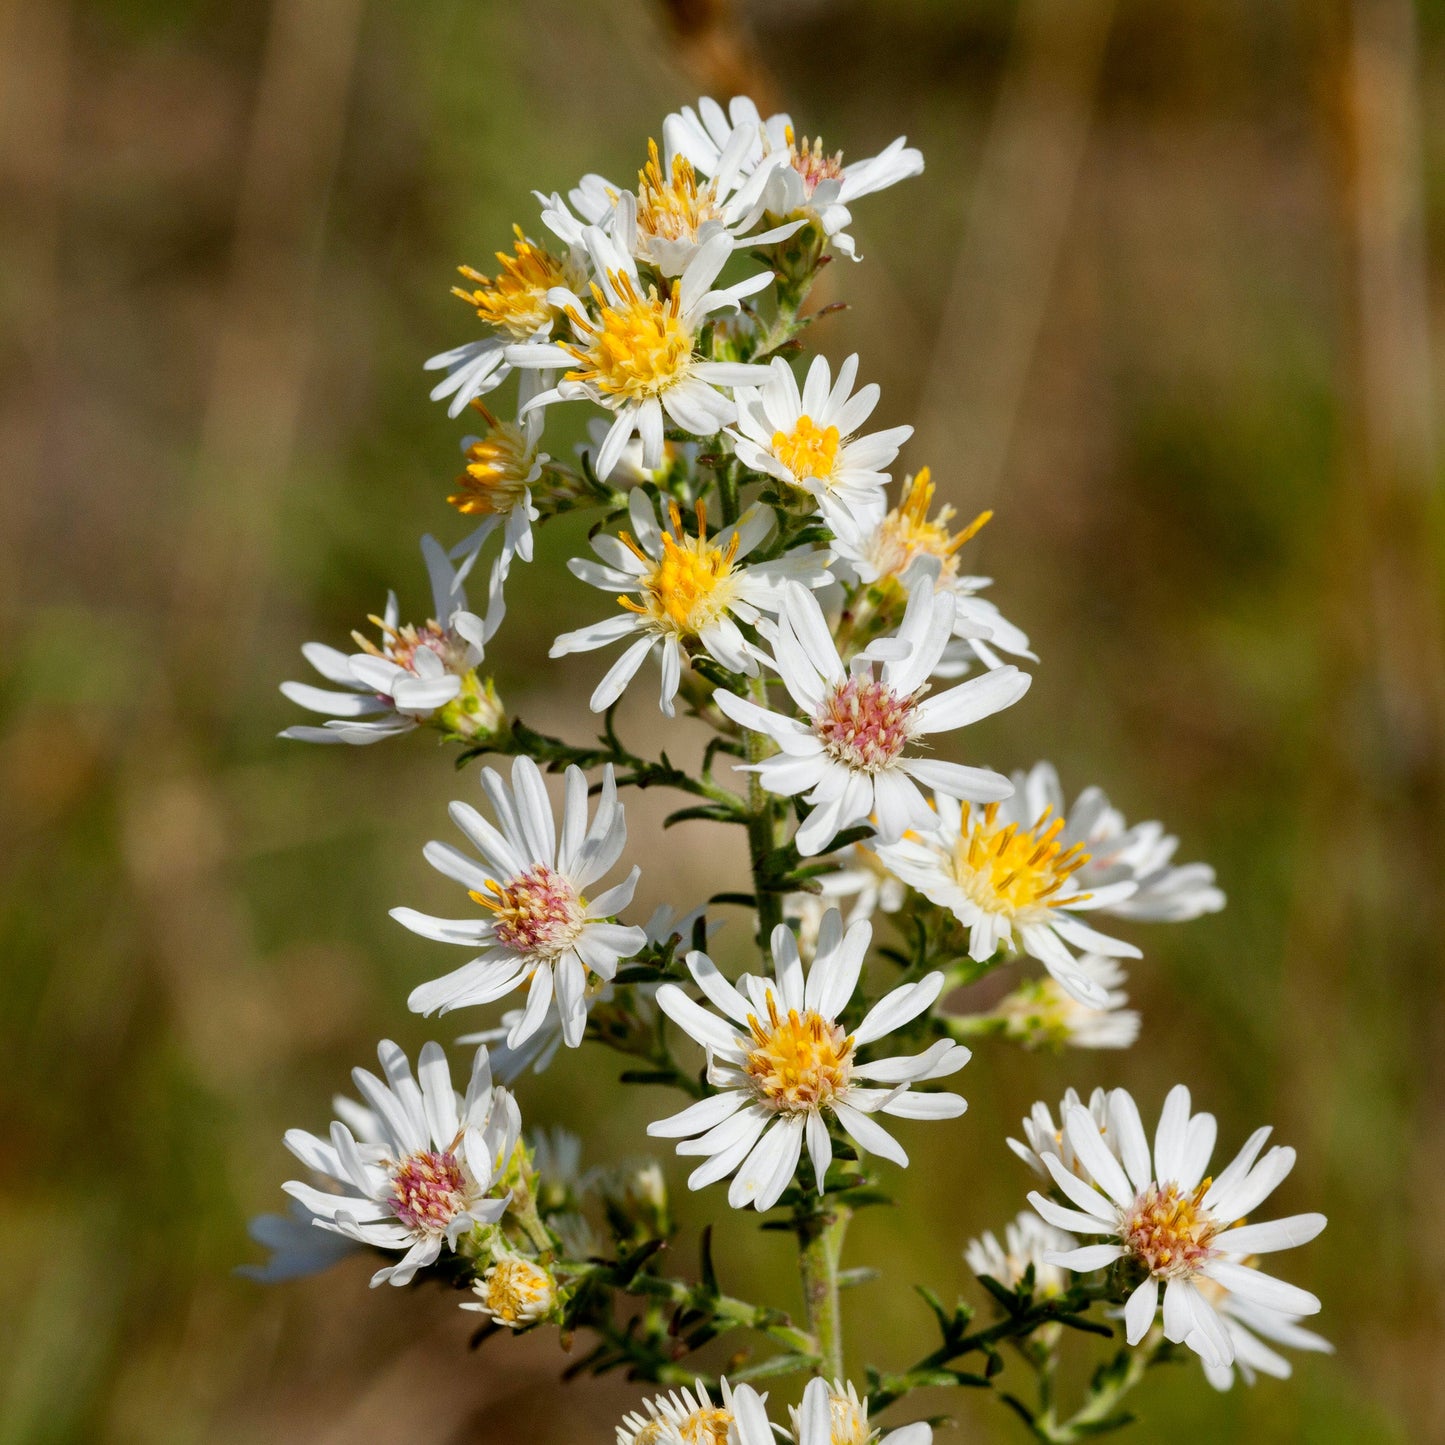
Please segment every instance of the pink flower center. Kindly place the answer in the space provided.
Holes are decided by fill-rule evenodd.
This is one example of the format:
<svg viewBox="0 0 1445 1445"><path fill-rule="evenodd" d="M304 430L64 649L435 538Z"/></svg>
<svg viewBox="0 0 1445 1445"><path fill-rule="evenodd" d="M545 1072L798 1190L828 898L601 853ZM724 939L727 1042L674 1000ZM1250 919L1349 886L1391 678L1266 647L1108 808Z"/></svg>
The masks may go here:
<svg viewBox="0 0 1445 1445"><path fill-rule="evenodd" d="M1220 1229L1212 1214L1201 1207L1201 1201L1213 1181L1206 1179L1190 1194L1182 1194L1176 1184L1152 1184L1142 1191L1122 1220L1121 1239L1130 1253L1156 1277L1169 1279L1194 1275L1212 1254L1211 1242Z"/></svg>
<svg viewBox="0 0 1445 1445"><path fill-rule="evenodd" d="M790 164L802 179L805 197L811 198L818 184L826 179L842 180L844 171L841 151L830 154L824 154L821 138L816 138L810 143L806 136L797 141L790 132Z"/></svg>
<svg viewBox="0 0 1445 1445"><path fill-rule="evenodd" d="M550 960L574 943L585 925L585 905L568 879L544 865L539 865L512 878L504 885L488 880L489 894L472 891L473 900L494 913L494 935L504 946L523 953L539 955Z"/></svg>
<svg viewBox="0 0 1445 1445"><path fill-rule="evenodd" d="M894 762L909 739L915 703L911 697L900 697L884 684L865 677L851 677L832 692L812 726L831 757L851 768L872 773L888 767Z"/></svg>
<svg viewBox="0 0 1445 1445"><path fill-rule="evenodd" d="M392 1175L392 1202L397 1218L410 1229L424 1233L442 1233L457 1215L467 1208L467 1180L453 1152L420 1151L405 1158L395 1168Z"/></svg>

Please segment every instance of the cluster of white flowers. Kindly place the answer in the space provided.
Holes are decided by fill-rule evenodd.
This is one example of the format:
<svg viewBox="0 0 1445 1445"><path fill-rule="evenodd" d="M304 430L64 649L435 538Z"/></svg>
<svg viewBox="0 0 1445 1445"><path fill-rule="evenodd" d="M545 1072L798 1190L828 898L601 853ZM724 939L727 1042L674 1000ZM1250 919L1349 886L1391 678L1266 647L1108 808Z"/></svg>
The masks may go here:
<svg viewBox="0 0 1445 1445"><path fill-rule="evenodd" d="M909 1155L881 1121L956 1120L966 1101L936 1086L970 1060L960 1038L992 1036L1030 1048L1127 1048L1141 1033L1121 964L1142 950L1084 919L1184 922L1224 906L1211 868L1173 863L1176 840L1154 821L1131 827L1097 787L1068 804L1052 765L1013 774L937 755L940 743L1023 699L1035 653L959 560L992 513L957 529L926 467L891 488L908 425L866 429L882 398L853 357L792 367L806 293L829 255L853 256L851 202L921 172L923 158L900 139L871 160L850 164L739 98L726 109L707 99L667 117L632 190L590 174L567 192L540 193L542 240L521 230L491 276L464 266L460 295L482 330L426 364L444 374L431 395L482 418L450 502L474 529L449 546L423 538L435 615L405 626L394 595L355 654L309 643L303 655L339 692L287 682L285 696L330 720L282 734L305 741L367 743L427 725L468 750L512 757L509 772L480 768L484 810L459 800L448 811L465 844L427 843L425 861L465 891L472 910L459 919L393 907L405 929L470 951L463 966L412 989L416 1014L503 1005L464 1045L473 1050L465 1092L453 1090L444 1048L428 1042L413 1069L395 1043L380 1045L381 1077L359 1069L326 1139L293 1129L285 1141L312 1177L287 1184L293 1214L258 1220L255 1236L275 1253L257 1277L289 1278L359 1248L385 1257L372 1282L404 1285L426 1269L463 1288L485 1331L587 1327L601 1339L592 1365L670 1381L691 1319L700 1343L723 1329L752 1328L788 1351L778 1366L816 1371L788 1422L769 1420L765 1396L736 1378L649 1399L617 1428L618 1445L872 1445L881 1438L843 1372L837 1255L848 1218ZM1319 1302L1258 1270L1255 1255L1308 1241L1325 1223L1319 1214L1245 1224L1295 1158L1258 1134L1215 1180L1204 1178L1216 1126L1171 1092L1151 1151L1128 1093L1067 1096L1060 1125L1038 1104L1014 1147L1053 1191L1029 1195L1036 1211L968 1244L966 1261L1013 1309L1009 1327L1059 1346L1051 1312L1119 1304L1129 1345L1184 1344L1201 1356L1213 1382L1290 1368L1270 1344L1327 1348L1298 1324ZM679 1088L687 1106L654 1116L646 1132L697 1158L691 1190L725 1181L732 1208L785 1211L808 1285L806 1331L780 1314L665 1275L652 1253L674 1227L657 1161L580 1170L578 1141L524 1137L512 1088L590 1039L631 1059L625 1080ZM537 558L535 529L576 507L600 514L573 577L615 599L616 612L558 635L552 659L622 644L590 695L605 727L597 743L578 747L509 718L483 665L513 566ZM709 820L747 835L753 892L720 895L708 906L750 905L766 972L727 973L704 949L721 920L704 909L628 920L642 867L630 865L623 789L655 784L690 796L677 820ZM715 734L698 771L635 755L619 739L612 712L650 655L658 659L661 713L698 719ZM554 407L588 405L590 444L569 464L540 449ZM979 1011L959 1012L959 990L1025 957L1041 965ZM916 1382L936 1384L949 1360L983 1347L940 1309L946 1345ZM651 1306L619 1334L612 1300L632 1294L676 1306L673 1327ZM932 1431L920 1423L880 1436L885 1445L925 1445ZM486 611L469 611L463 584L486 567ZM875 920L897 936L870 964Z"/></svg>

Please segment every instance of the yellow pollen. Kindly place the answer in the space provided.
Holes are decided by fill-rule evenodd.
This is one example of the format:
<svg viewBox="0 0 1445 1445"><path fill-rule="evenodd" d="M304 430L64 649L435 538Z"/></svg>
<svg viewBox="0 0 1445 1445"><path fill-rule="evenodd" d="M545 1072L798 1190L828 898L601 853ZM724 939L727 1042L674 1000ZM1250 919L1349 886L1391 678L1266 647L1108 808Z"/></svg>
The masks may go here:
<svg viewBox="0 0 1445 1445"><path fill-rule="evenodd" d="M903 497L898 506L887 514L880 527L875 545L875 554L882 573L898 576L919 555L936 557L942 564L942 578L947 581L958 573L957 552L987 524L994 513L985 510L959 532L950 532L949 527L955 515L954 507L944 504L931 520L928 514L936 491L929 468L925 467L907 481Z"/></svg>
<svg viewBox="0 0 1445 1445"><path fill-rule="evenodd" d="M694 636L724 613L732 597L732 575L740 538L735 530L723 548L707 541L705 505L700 498L696 504L696 537L685 535L678 505L671 505L671 528L661 533L662 558L650 558L627 533L620 534L622 542L651 569L642 579L643 602L623 596L617 598L620 606L650 620L657 628L683 636Z"/></svg>
<svg viewBox="0 0 1445 1445"><path fill-rule="evenodd" d="M1212 1183L1212 1179L1205 1179L1189 1194L1182 1194L1176 1184L1152 1185L1141 1193L1125 1217L1121 1237L1132 1255L1155 1275L1167 1279L1194 1275L1211 1255L1211 1240L1219 1233L1220 1225L1201 1204Z"/></svg>
<svg viewBox="0 0 1445 1445"><path fill-rule="evenodd" d="M716 204L714 182L699 187L693 165L682 155L674 156L669 171L663 168L656 141L648 140L649 161L639 173L637 223L640 234L670 240L690 240L696 237L702 225L720 214Z"/></svg>
<svg viewBox="0 0 1445 1445"><path fill-rule="evenodd" d="M472 290L454 286L452 293L473 307L480 319L520 340L532 337L551 324L557 314L546 298L549 290L555 286L576 290L585 279L571 264L527 240L520 227L514 226L514 255L496 252L499 270L493 279L466 265L458 267L460 274L474 286Z"/></svg>
<svg viewBox="0 0 1445 1445"><path fill-rule="evenodd" d="M635 1436L634 1445L667 1445L671 1442L681 1441L683 1445L728 1445L729 1433L734 1418L729 1410L715 1407L705 1407L692 1412L675 1424L663 1419L652 1421L641 1429Z"/></svg>
<svg viewBox="0 0 1445 1445"><path fill-rule="evenodd" d="M789 1010L785 1018L780 1015L772 992L768 993L768 1019L766 1024L751 1014L748 1021L755 1047L748 1053L744 1066L763 1104L781 1113L812 1112L826 1105L847 1088L852 1070L853 1040L841 1027L811 1010Z"/></svg>
<svg viewBox="0 0 1445 1445"><path fill-rule="evenodd" d="M1057 841L1065 826L1063 818L1051 818L1052 808L1047 806L1031 828L1023 829L1016 823L997 827L998 803L989 803L978 817L968 803L963 804L961 832L952 852L955 878L979 908L1012 916L1034 908L1055 906L1060 900L1057 896L1071 875L1088 863L1090 856L1078 842L1063 850ZM1070 893L1070 902L1079 897Z"/></svg>
<svg viewBox="0 0 1445 1445"><path fill-rule="evenodd" d="M810 478L826 480L831 477L836 464L841 442L839 430L834 424L820 429L808 415L802 415L791 433L775 432L772 441L773 450L779 461L800 481Z"/></svg>
<svg viewBox="0 0 1445 1445"><path fill-rule="evenodd" d="M579 364L565 375L567 380L591 384L606 396L629 401L658 394L684 377L692 364L694 338L682 321L680 290L674 286L667 298L660 298L654 286L643 296L627 273L609 273L609 280L620 301L612 306L598 285L591 288L597 311L595 321L570 308L567 316L587 340L565 346Z"/></svg>
<svg viewBox="0 0 1445 1445"><path fill-rule="evenodd" d="M505 515L525 500L534 464L527 436L516 423L498 421L478 399L471 404L487 421L490 431L467 447L465 471L455 479L458 492L448 497L448 502L465 515Z"/></svg>

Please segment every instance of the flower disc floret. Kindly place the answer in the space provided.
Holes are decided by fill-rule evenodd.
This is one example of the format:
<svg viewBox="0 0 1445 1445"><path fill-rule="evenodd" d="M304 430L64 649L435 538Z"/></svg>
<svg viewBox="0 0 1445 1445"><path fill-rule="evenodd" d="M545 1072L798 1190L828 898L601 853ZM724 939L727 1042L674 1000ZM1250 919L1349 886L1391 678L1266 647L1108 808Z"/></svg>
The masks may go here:
<svg viewBox="0 0 1445 1445"><path fill-rule="evenodd" d="M853 1042L841 1025L810 1010L791 1009L781 1016L774 993L768 991L766 1022L751 1014L747 1020L756 1046L748 1053L743 1067L763 1105L781 1114L818 1110L846 1092L851 1078Z"/></svg>
<svg viewBox="0 0 1445 1445"><path fill-rule="evenodd" d="M617 299L612 303L596 283L590 289L596 308L595 318L570 307L567 314L580 338L577 343L564 343L564 347L578 365L566 373L565 381L592 385L605 396L629 401L656 396L686 377L694 360L695 335L683 320L679 289L662 298L654 285L643 294L631 274L613 272L608 278Z"/></svg>
<svg viewBox="0 0 1445 1445"><path fill-rule="evenodd" d="M800 481L814 479L826 482L831 478L837 465L842 438L837 424L818 426L809 415L802 414L790 431L776 430L771 443L778 460Z"/></svg>
<svg viewBox="0 0 1445 1445"><path fill-rule="evenodd" d="M542 863L502 883L487 879L488 894L473 890L470 895L474 901L493 912L495 936L505 947L553 960L575 943L586 924L586 904L569 880Z"/></svg>
<svg viewBox="0 0 1445 1445"><path fill-rule="evenodd" d="M1062 849L1058 840L1065 826L1064 818L1051 818L1047 809L1028 829L1015 822L999 824L999 804L989 804L976 811L966 802L962 805L963 829L952 850L955 879L979 908L1014 918L1037 909L1055 907L1061 897L1076 905L1089 897L1071 890L1061 893L1073 873L1088 863L1089 855L1079 842Z"/></svg>
<svg viewBox="0 0 1445 1445"><path fill-rule="evenodd" d="M832 691L812 724L828 755L852 769L872 773L892 765L909 740L918 695L900 696L884 683L867 677L851 676Z"/></svg>
<svg viewBox="0 0 1445 1445"><path fill-rule="evenodd" d="M570 260L557 256L527 239L519 226L514 226L515 241L513 255L502 251L495 253L499 268L492 278L465 264L457 269L472 288L454 287L452 293L475 309L478 318L519 341L529 339L552 325L558 313L548 294L555 287L576 288L586 279Z"/></svg>
<svg viewBox="0 0 1445 1445"><path fill-rule="evenodd" d="M507 1255L497 1260L472 1287L478 1301L465 1303L462 1307L484 1314L497 1323L515 1330L524 1328L544 1319L552 1312L557 1300L556 1282L549 1271L532 1260L521 1256Z"/></svg>
<svg viewBox="0 0 1445 1445"><path fill-rule="evenodd" d="M1140 1193L1126 1215L1122 1235L1128 1253L1152 1274L1161 1279L1188 1277L1200 1271L1212 1254L1211 1243L1221 1227L1208 1210L1201 1205L1213 1181L1207 1178L1186 1194L1175 1184L1152 1184Z"/></svg>
<svg viewBox="0 0 1445 1445"><path fill-rule="evenodd" d="M391 1169L392 1206L398 1219L409 1228L422 1233L444 1233L453 1219L466 1208L467 1182L461 1163L452 1151L424 1150L408 1155Z"/></svg>

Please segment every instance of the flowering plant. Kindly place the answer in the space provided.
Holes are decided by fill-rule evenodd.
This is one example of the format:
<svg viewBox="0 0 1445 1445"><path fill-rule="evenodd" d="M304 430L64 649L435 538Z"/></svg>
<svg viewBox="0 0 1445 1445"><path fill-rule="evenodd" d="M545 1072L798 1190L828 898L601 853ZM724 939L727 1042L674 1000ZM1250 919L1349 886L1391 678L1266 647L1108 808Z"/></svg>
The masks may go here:
<svg viewBox="0 0 1445 1445"><path fill-rule="evenodd" d="M480 768L481 801L451 804L459 841L427 844L426 861L464 890L457 919L394 908L398 923L469 957L411 992L410 1008L427 1016L511 1004L469 1036L458 1091L444 1047L379 1045L380 1075L358 1069L326 1137L293 1130L285 1141L308 1175L287 1185L292 1215L258 1220L255 1236L274 1251L260 1278L301 1275L355 1248L377 1256L373 1285L435 1279L463 1293L485 1336L555 1325L577 1372L618 1369L659 1390L616 1426L618 1444L857 1445L880 1438L869 1418L926 1386L994 1388L1039 1440L1072 1441L1124 1425L1119 1403L1155 1362L1192 1351L1215 1386L1291 1369L1277 1347L1329 1348L1299 1323L1319 1301L1260 1268L1259 1256L1309 1241L1325 1224L1317 1213L1245 1222L1289 1174L1295 1155L1258 1133L1211 1179L1216 1122L1175 1087L1151 1139L1125 1090L1037 1105L1011 1148L1037 1175L1031 1212L965 1247L992 1318L922 1288L940 1344L916 1362L853 1358L844 1341L839 1293L870 1274L843 1264L848 1224L910 1159L885 1121L929 1120L937 1136L967 1108L950 1086L971 1057L965 1041L993 1035L1028 1048L1127 1048L1141 1030L1122 987L1139 947L1092 922L1186 921L1224 905L1209 867L1173 863L1176 841L1154 822L1130 827L1097 787L1068 804L1052 766L1013 775L939 756L933 744L1019 702L1029 687L1030 642L961 570L961 552L990 514L958 530L923 468L890 500L890 468L911 428L865 429L880 397L853 357L796 370L813 282L835 255L855 258L850 205L923 169L902 139L860 164L796 137L788 118L706 100L667 118L632 191L594 176L543 200L544 241L521 232L492 275L462 268L479 334L426 363L445 374L432 395L481 419L450 502L478 525L451 546L423 539L435 615L404 625L395 596L354 654L311 643L304 656L339 692L286 683L287 697L331 720L286 731L302 741L367 744L427 726L459 746L458 765L489 755L511 763ZM620 1054L623 1083L670 1087L682 1098L647 1129L696 1162L686 1184L795 1238L803 1315L727 1293L705 1231L695 1274L674 1268L676 1229L660 1162L581 1168L579 1140L523 1128L526 1074L583 1045ZM595 514L590 556L568 562L574 577L614 599L606 614L556 638L553 658L619 646L591 695L600 735L576 744L509 717L484 664L512 568L534 559L534 528L577 508ZM625 793L650 786L684 795L670 819L737 829L747 843L752 886L638 920ZM681 709L711 731L698 768L637 754L618 734L615 707L652 657L666 717ZM540 450L551 411L576 402L599 411L591 442L571 464ZM1117 1342L1071 1412L1054 1389L1065 1342ZM711 935L735 909L746 913L758 963L732 978L711 956ZM1031 960L1038 964L984 1013L957 1010L958 989ZM785 1418L758 1385L795 1373L813 1376ZM726 1379L691 1357L722 1336L732 1351ZM1005 1343L1035 1377L1028 1394L1005 1377ZM900 1445L932 1439L923 1420L881 1437ZM486 611L469 611L464 584L486 573ZM486 401L515 378L514 405ZM559 807L545 773L563 774Z"/></svg>

